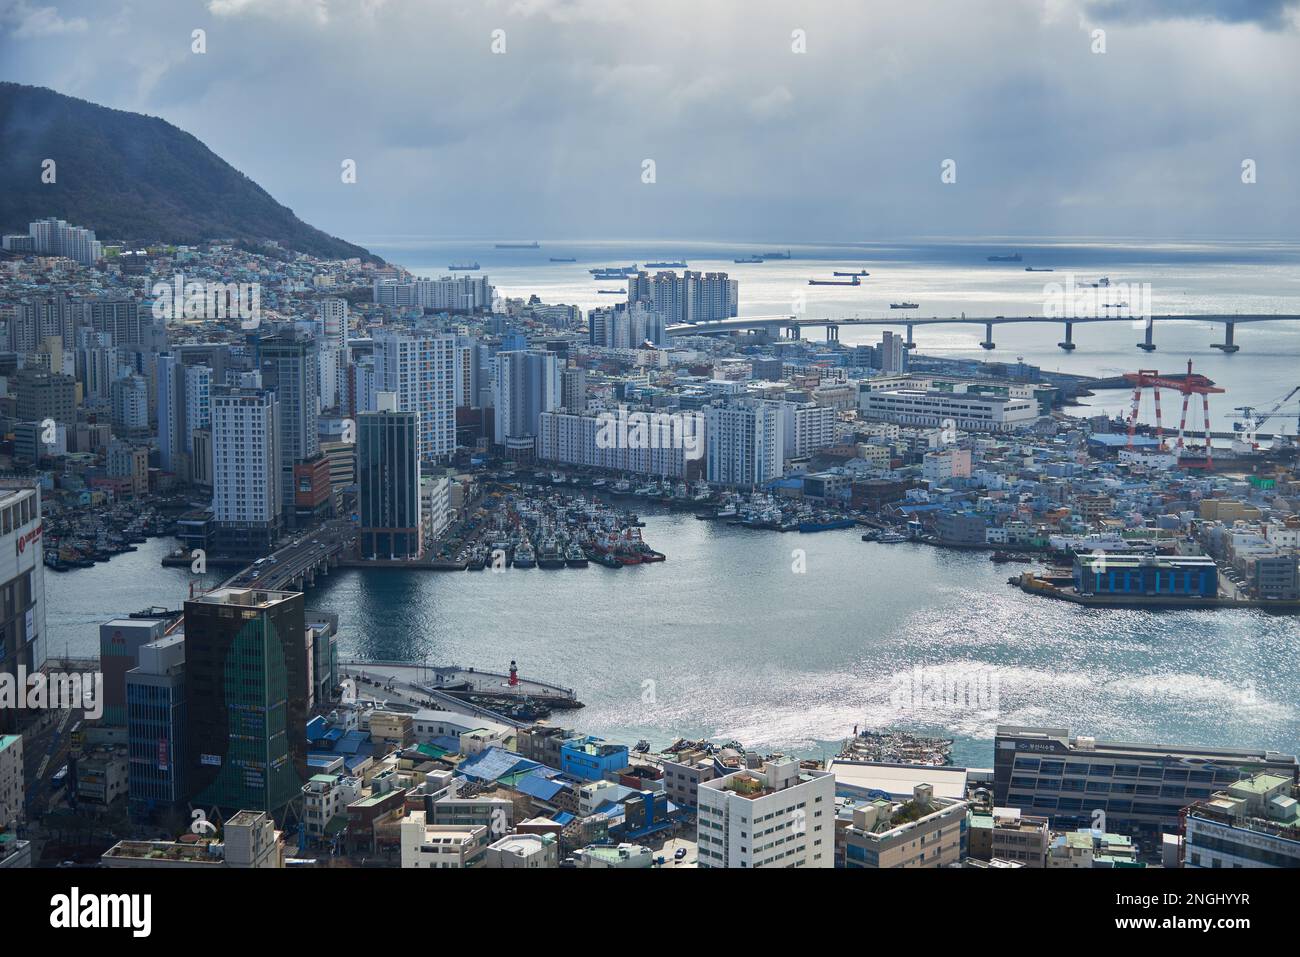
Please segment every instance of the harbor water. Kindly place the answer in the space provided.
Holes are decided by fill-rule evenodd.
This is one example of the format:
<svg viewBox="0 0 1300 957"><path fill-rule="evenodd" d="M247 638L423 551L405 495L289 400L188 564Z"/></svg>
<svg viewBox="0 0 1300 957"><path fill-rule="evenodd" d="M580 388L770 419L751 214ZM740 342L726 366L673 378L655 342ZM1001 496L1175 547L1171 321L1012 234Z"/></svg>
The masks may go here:
<svg viewBox="0 0 1300 957"><path fill-rule="evenodd" d="M636 567L468 572L335 571L307 594L307 607L339 613L342 656L472 666L503 672L517 658L521 673L574 688L587 707L558 716L565 724L616 740L664 745L680 735L736 739L755 747L818 753L859 728L910 728L954 737L954 761L989 766L997 723L1061 725L1081 734L1156 742L1261 746L1294 751L1300 738L1300 661L1296 619L1251 611L1159 612L1090 609L1033 597L1005 584L1019 566L993 564L986 554L945 551L922 545L863 543L855 529L808 534L755 531L642 508L646 542L669 555L666 562ZM166 546L159 540L104 565L46 578L52 651L94 654L98 622L157 603L176 607L188 590L189 571L156 567Z"/></svg>

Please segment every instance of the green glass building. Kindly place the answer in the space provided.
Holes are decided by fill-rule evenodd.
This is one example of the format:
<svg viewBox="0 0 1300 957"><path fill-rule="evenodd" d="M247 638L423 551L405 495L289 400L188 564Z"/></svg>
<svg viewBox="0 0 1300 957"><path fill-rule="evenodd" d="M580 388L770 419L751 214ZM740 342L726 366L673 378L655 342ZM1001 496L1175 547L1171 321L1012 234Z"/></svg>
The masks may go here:
<svg viewBox="0 0 1300 957"><path fill-rule="evenodd" d="M258 810L277 816L299 795L306 778L306 735L309 683L303 596L299 593L221 587L185 604L187 734L185 780L192 805L205 810L216 808L226 816L240 810Z"/></svg>

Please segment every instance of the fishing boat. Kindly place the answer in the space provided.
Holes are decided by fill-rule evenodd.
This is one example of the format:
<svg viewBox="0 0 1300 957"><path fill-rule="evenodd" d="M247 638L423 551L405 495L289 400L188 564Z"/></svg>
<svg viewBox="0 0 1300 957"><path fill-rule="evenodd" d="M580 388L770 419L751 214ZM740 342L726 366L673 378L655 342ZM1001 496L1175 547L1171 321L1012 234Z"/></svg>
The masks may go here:
<svg viewBox="0 0 1300 957"><path fill-rule="evenodd" d="M536 554L532 546L527 539L523 539L515 549L513 559L513 567L518 568L532 568L537 566Z"/></svg>

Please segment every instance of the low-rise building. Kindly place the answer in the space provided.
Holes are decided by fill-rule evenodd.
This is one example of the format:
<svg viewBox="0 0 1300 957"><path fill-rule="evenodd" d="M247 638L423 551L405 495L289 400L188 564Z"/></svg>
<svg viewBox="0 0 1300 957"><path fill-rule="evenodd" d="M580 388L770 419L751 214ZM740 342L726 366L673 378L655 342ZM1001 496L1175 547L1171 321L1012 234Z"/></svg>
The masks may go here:
<svg viewBox="0 0 1300 957"><path fill-rule="evenodd" d="M961 863L967 853L967 801L937 797L929 784L916 785L912 800L902 802L881 798L866 802L852 809L852 824L844 830L845 867L851 869L947 867Z"/></svg>
<svg viewBox="0 0 1300 957"><path fill-rule="evenodd" d="M1300 792L1289 777L1268 773L1261 773L1231 785L1208 800L1193 805L1185 812L1183 866L1199 868L1234 868L1247 867L1300 868Z"/></svg>
<svg viewBox="0 0 1300 957"><path fill-rule="evenodd" d="M558 866L558 840L553 834L514 834L498 839L486 849L485 864L486 868L527 869L554 868Z"/></svg>
<svg viewBox="0 0 1300 957"><path fill-rule="evenodd" d="M574 852L573 856L576 866L580 868L611 868L630 869L649 868L653 865L654 855L650 848L638 845L624 843L616 846L610 845L595 845L580 849Z"/></svg>
<svg viewBox="0 0 1300 957"><path fill-rule="evenodd" d="M401 821L401 867L442 869L455 868L470 868L483 866L488 845L488 828L483 826L438 825L427 823L425 812L414 812Z"/></svg>

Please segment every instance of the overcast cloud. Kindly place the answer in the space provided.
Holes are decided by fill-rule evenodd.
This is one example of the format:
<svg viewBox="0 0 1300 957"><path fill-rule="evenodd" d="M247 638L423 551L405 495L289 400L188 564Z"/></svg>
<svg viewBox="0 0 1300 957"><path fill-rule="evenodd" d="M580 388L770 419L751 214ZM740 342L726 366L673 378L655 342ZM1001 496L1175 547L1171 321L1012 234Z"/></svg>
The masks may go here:
<svg viewBox="0 0 1300 957"><path fill-rule="evenodd" d="M0 77L163 118L192 133L315 226L357 242L395 234L493 238L710 238L777 242L883 240L930 236L1077 236L1180 238L1295 238L1300 196L1300 16L1293 2L1026 0L875 3L759 0L239 0L0 0ZM357 161L357 184L340 182L342 160ZM191 31L206 29L207 53L191 53ZM1240 182L1244 159L1257 161L1258 183ZM956 160L957 183L940 182L945 159ZM657 182L642 183L644 159L655 160ZM807 53L791 52L795 30L805 31ZM505 31L505 54L490 50L497 29ZM1093 53L1097 29L1105 31L1105 54Z"/></svg>

